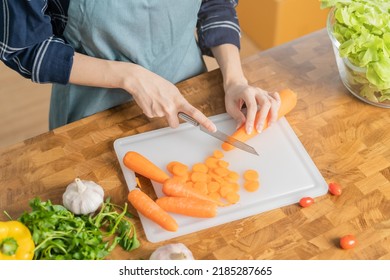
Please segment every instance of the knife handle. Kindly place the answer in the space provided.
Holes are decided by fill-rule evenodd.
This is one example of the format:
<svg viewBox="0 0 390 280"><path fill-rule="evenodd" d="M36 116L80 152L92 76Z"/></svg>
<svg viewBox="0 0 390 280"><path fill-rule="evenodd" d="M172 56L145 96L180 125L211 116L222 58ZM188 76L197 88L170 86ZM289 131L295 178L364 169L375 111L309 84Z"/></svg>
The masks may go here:
<svg viewBox="0 0 390 280"><path fill-rule="evenodd" d="M199 126L199 122L196 121L196 120L185 113L181 112L179 112L178 115L178 117L187 122L195 126Z"/></svg>

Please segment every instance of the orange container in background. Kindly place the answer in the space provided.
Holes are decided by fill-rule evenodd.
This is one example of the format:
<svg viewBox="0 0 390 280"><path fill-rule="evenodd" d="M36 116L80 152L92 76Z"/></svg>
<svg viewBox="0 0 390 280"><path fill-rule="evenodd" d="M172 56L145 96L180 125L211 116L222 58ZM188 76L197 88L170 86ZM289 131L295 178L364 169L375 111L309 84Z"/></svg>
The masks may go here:
<svg viewBox="0 0 390 280"><path fill-rule="evenodd" d="M276 46L307 34L320 29L325 28L328 9L320 10L320 0L240 0L237 9L238 16L242 31L261 49L265 49Z"/></svg>

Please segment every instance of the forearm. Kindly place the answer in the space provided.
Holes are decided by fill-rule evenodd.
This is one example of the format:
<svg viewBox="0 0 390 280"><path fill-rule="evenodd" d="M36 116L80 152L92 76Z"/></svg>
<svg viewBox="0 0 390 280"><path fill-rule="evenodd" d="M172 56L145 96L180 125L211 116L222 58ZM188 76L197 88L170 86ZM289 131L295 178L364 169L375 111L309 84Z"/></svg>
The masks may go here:
<svg viewBox="0 0 390 280"><path fill-rule="evenodd" d="M224 44L219 46L218 46L211 49L214 56L219 66L222 73L224 85L225 88L233 84L247 84L247 81L245 77L242 69L240 56L239 49L235 45L229 44Z"/></svg>
<svg viewBox="0 0 390 280"><path fill-rule="evenodd" d="M69 83L86 86L106 88L120 88L125 89L130 86L128 80L132 78L131 72L136 72L135 70L138 66L134 64L116 61L113 61L96 58L77 53L75 53L73 64L70 75Z"/></svg>
<svg viewBox="0 0 390 280"><path fill-rule="evenodd" d="M111 88L121 88L131 94L136 102L140 107L145 115L151 118L156 117L166 117L170 126L175 128L180 124L177 115L178 112L184 112L195 118L198 122L211 131L216 131L215 125L203 114L189 103L181 94L176 86L162 77L139 65L128 62L112 61L90 57L82 54L76 53L74 57L72 69L71 70L69 82L75 84L94 87Z"/></svg>

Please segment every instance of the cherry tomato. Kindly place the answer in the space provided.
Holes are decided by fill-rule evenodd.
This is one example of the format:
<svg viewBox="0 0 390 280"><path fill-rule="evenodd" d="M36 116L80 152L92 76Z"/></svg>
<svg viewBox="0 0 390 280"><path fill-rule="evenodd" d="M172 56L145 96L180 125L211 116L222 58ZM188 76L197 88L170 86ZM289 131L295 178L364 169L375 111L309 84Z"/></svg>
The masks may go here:
<svg viewBox="0 0 390 280"><path fill-rule="evenodd" d="M329 187L329 192L334 195L337 196L341 195L342 191L340 185L336 183L332 182L330 184L329 182L328 189Z"/></svg>
<svg viewBox="0 0 390 280"><path fill-rule="evenodd" d="M355 236L353 235L344 235L340 240L340 247L343 249L351 249L355 247L357 242Z"/></svg>
<svg viewBox="0 0 390 280"><path fill-rule="evenodd" d="M308 207L314 203L314 199L310 197L303 197L299 202L300 206L304 207Z"/></svg>

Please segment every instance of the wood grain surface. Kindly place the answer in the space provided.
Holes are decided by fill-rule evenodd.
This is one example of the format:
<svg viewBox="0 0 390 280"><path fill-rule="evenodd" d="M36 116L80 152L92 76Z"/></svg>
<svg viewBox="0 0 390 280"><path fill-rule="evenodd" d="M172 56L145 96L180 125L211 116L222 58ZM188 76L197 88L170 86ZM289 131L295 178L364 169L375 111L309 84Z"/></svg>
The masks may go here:
<svg viewBox="0 0 390 280"><path fill-rule="evenodd" d="M343 194L337 197L327 194L321 197L309 208L292 205L160 243L151 243L146 240L139 219L134 219L142 246L131 252L125 252L118 248L109 257L113 259L148 259L152 251L163 244L181 242L191 249L196 259L383 259L390 260L390 129L390 110L384 109L366 104L351 95L340 81L330 43L324 29L283 45L252 56L243 62L244 71L250 83L268 90L279 90L288 86L299 94L297 107L286 117L326 181L341 183ZM147 119L135 103L130 103L100 113L22 142L0 151L0 210L5 210L14 218L29 209L28 201L36 196L59 204L65 188L76 177L95 181L104 187L106 196L111 196L114 202L121 204L126 202L127 188L114 152L113 143L115 139L164 127L168 124L162 119ZM185 97L208 116L224 113L224 96L220 71L216 70L181 82L178 86ZM341 250L338 244L339 238L347 234L355 234L359 243L353 250ZM142 179L143 186L150 187L150 181ZM7 220L4 214L0 219Z"/></svg>

